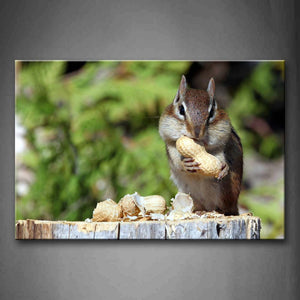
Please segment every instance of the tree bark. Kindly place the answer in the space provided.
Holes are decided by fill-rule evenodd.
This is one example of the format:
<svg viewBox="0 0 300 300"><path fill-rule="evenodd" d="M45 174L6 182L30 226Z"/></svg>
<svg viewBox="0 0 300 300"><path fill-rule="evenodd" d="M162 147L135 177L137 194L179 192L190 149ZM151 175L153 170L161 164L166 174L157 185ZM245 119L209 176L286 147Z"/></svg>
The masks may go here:
<svg viewBox="0 0 300 300"><path fill-rule="evenodd" d="M90 223L84 222L52 221L36 220L19 220L16 224L16 239L260 239L260 233L261 225L260 218L246 215L235 216L212 218L203 218L187 220L167 221L146 221L124 222L94 222Z"/></svg>

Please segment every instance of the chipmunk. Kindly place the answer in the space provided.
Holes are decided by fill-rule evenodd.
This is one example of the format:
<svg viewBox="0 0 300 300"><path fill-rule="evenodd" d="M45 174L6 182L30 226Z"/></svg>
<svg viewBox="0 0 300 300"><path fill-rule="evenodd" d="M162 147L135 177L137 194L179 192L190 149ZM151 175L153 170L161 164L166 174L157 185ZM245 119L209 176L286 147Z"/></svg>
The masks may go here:
<svg viewBox="0 0 300 300"><path fill-rule="evenodd" d="M215 83L213 78L210 79L207 90L202 90L187 88L186 77L183 75L175 98L171 104L167 106L160 118L159 123L159 132L166 145L166 150L170 167L171 177L180 192L189 193L194 200L195 207L195 211L215 211L228 215L239 215L237 203L241 187L243 169L243 152L241 142L239 137L233 128L228 115L224 110L219 109L214 96L215 92ZM186 136L193 139L197 143L205 147L206 151L216 157L221 161L222 165L218 178L204 176L196 172L202 167L191 158L184 158L176 149L176 140L182 136Z"/></svg>

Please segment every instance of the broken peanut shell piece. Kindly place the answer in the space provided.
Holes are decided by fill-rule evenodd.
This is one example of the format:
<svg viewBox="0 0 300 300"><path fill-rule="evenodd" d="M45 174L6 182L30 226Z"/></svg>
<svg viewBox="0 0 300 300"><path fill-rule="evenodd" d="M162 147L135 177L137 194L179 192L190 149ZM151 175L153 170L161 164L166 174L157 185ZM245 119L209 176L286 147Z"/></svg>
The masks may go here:
<svg viewBox="0 0 300 300"><path fill-rule="evenodd" d="M151 213L162 214L165 212L166 208L166 202L164 198L162 196L158 195L153 195L144 197L139 195L138 193L134 193L136 194L132 194L136 197L134 199L136 204L139 208L141 212L142 215L144 216Z"/></svg>
<svg viewBox="0 0 300 300"><path fill-rule="evenodd" d="M173 220L171 221L177 220L190 219L199 218L199 216L193 213L194 207L194 202L190 195L180 192L178 192L175 196L175 198L171 200L172 202L172 209L168 215L166 220Z"/></svg>
<svg viewBox="0 0 300 300"><path fill-rule="evenodd" d="M191 196L188 194L180 192L179 191L171 201L172 203L172 209L175 210L180 211L178 210L185 212L192 213L194 209L194 202Z"/></svg>
<svg viewBox="0 0 300 300"><path fill-rule="evenodd" d="M135 201L135 194L129 195L130 194L126 194L119 202L119 205L124 215L125 216L129 215L130 216L136 216L139 214L140 210L136 204Z"/></svg>
<svg viewBox="0 0 300 300"><path fill-rule="evenodd" d="M93 216L92 221L95 222L107 222L118 221L121 217L122 219L122 212L121 208L116 202L111 199L107 199L107 200L97 203L97 205L93 212Z"/></svg>
<svg viewBox="0 0 300 300"><path fill-rule="evenodd" d="M181 136L176 142L176 147L181 155L187 158L193 158L200 165L200 169L196 172L203 175L208 176L218 177L222 167L220 160L214 156L206 152L205 147L202 146L196 143L191 139L185 136Z"/></svg>

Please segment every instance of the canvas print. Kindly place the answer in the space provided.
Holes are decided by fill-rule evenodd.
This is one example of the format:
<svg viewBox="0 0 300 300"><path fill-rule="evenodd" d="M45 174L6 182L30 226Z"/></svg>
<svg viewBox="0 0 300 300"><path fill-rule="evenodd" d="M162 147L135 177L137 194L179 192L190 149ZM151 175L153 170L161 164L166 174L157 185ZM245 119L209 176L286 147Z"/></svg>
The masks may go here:
<svg viewBox="0 0 300 300"><path fill-rule="evenodd" d="M285 80L284 61L15 61L15 239L241 239L284 239L284 137L285 111L284 86Z"/></svg>

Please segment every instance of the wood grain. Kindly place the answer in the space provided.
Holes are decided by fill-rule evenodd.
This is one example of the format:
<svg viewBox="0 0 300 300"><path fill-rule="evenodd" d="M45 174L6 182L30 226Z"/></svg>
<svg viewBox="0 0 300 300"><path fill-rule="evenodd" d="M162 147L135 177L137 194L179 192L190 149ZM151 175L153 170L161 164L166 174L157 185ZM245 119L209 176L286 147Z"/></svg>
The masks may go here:
<svg viewBox="0 0 300 300"><path fill-rule="evenodd" d="M123 222L94 222L90 223L84 222L53 221L39 220L19 220L16 224L15 237L20 240L27 239L260 239L260 233L261 225L260 218L246 215L237 216L201 218L189 220L165 221L145 221Z"/></svg>

